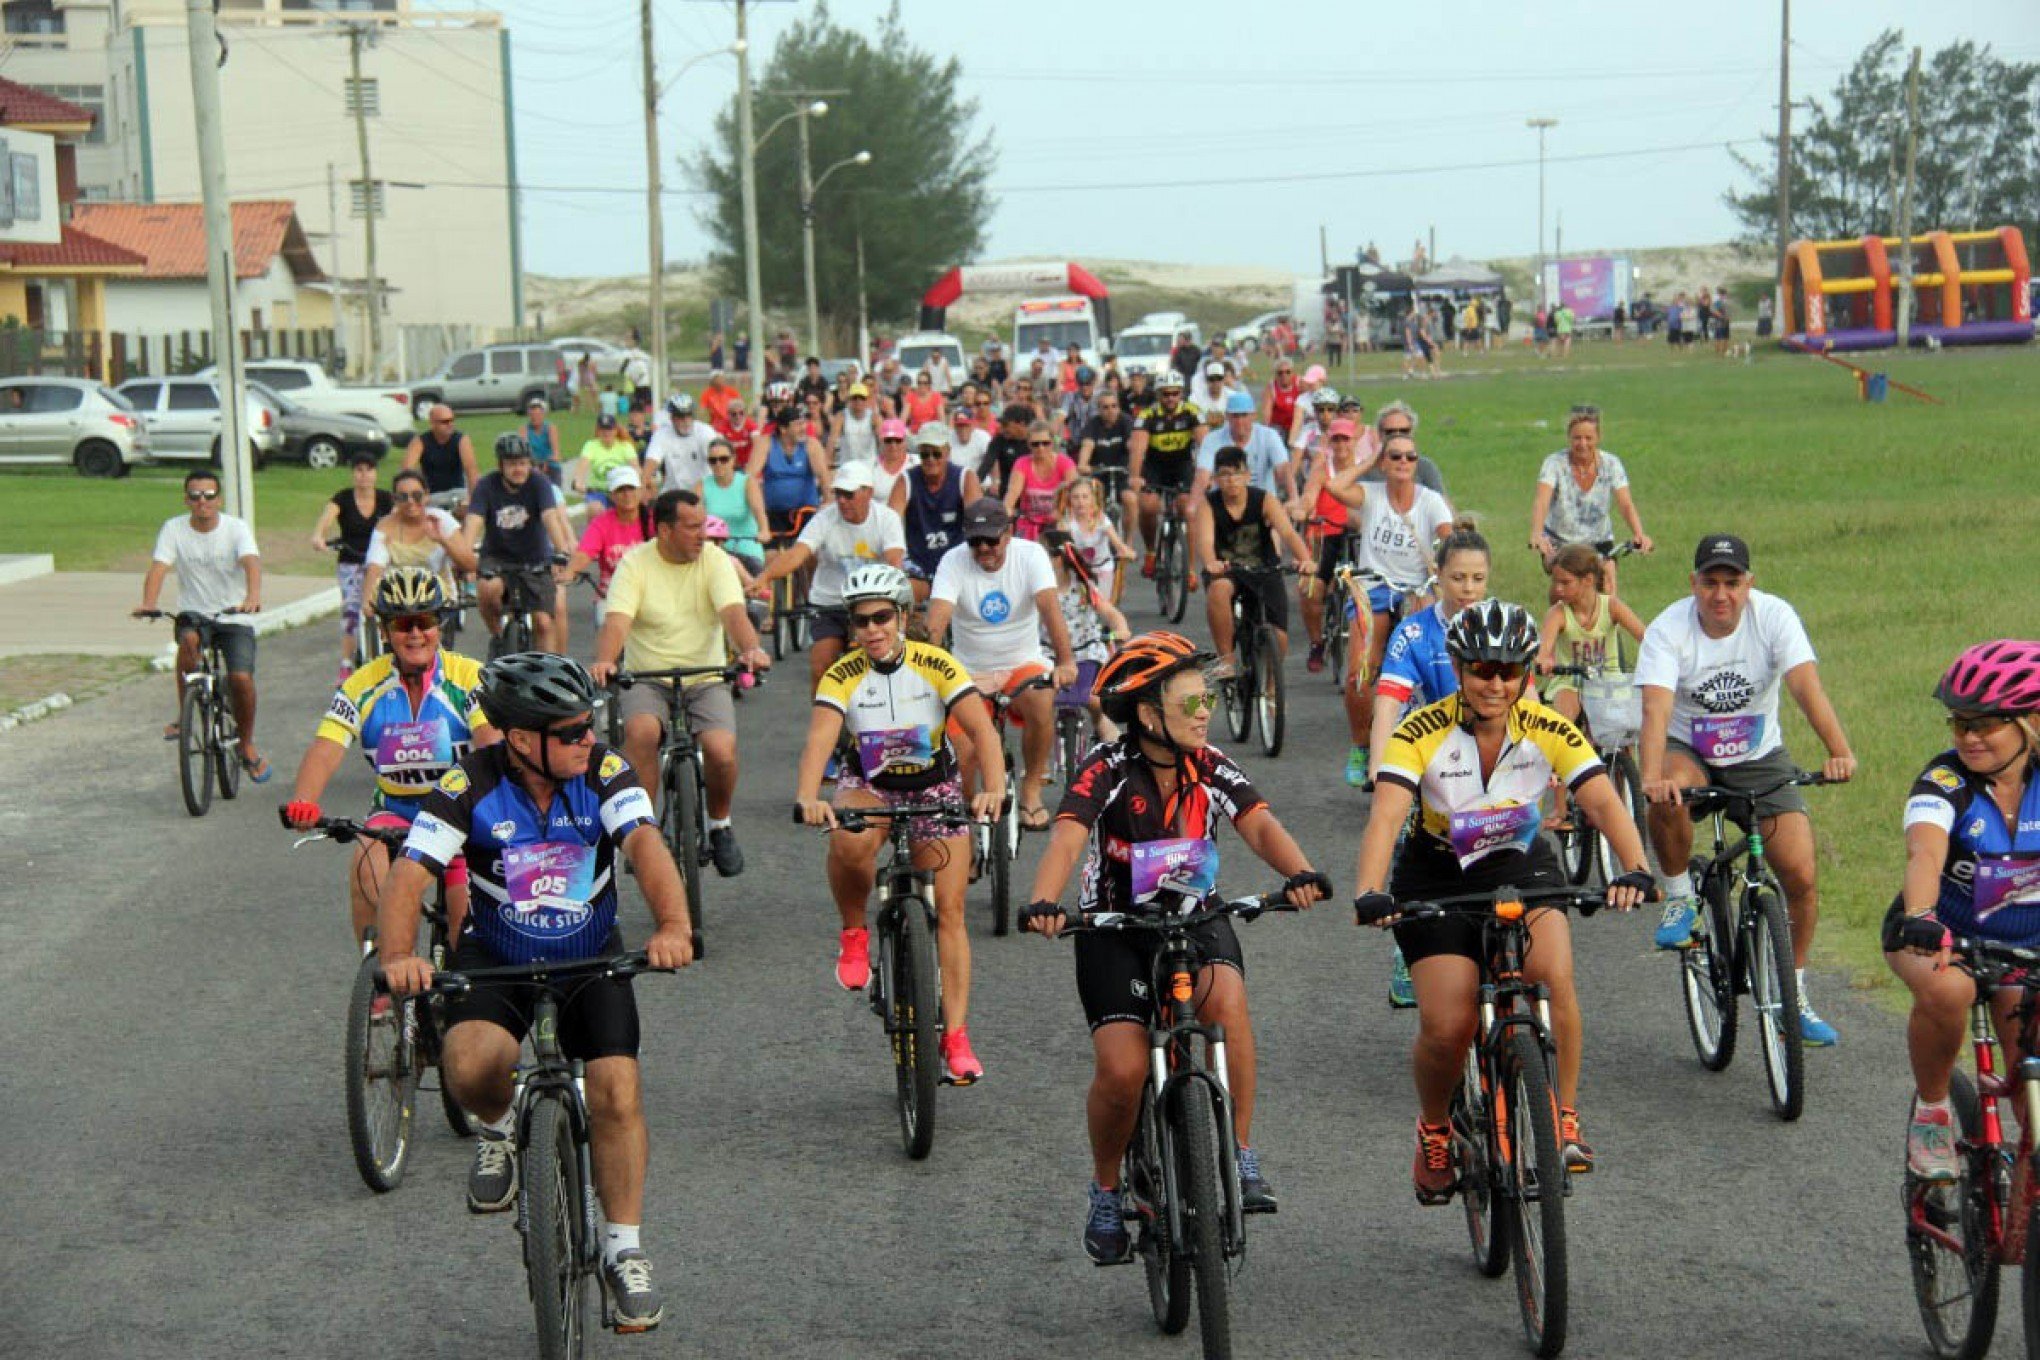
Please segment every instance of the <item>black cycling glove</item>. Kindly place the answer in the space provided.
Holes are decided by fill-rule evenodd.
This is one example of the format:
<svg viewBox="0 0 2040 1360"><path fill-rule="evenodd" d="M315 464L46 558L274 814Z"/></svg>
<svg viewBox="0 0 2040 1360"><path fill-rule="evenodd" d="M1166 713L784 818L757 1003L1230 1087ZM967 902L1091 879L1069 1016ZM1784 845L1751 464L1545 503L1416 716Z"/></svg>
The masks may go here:
<svg viewBox="0 0 2040 1360"><path fill-rule="evenodd" d="M1637 889L1646 901L1652 900L1657 896L1654 877L1648 870L1630 870L1621 875L1608 885L1610 890L1625 887Z"/></svg>
<svg viewBox="0 0 2040 1360"><path fill-rule="evenodd" d="M1910 948L1938 951L1949 947L1952 941L1951 932L1932 913L1924 915L1902 915L1886 920L1882 945L1887 953Z"/></svg>
<svg viewBox="0 0 2040 1360"><path fill-rule="evenodd" d="M1047 900L1035 900L1024 907L1019 914L1019 923L1024 933L1035 920L1063 915L1064 913L1058 902Z"/></svg>
<svg viewBox="0 0 2040 1360"><path fill-rule="evenodd" d="M1317 871L1307 869L1291 875L1284 881L1284 894L1305 887L1315 887L1323 897L1328 898L1332 891L1332 884L1327 876Z"/></svg>
<svg viewBox="0 0 2040 1360"><path fill-rule="evenodd" d="M1358 895L1353 901L1356 923L1362 925L1376 924L1397 913L1398 907L1393 896L1385 892L1375 891Z"/></svg>

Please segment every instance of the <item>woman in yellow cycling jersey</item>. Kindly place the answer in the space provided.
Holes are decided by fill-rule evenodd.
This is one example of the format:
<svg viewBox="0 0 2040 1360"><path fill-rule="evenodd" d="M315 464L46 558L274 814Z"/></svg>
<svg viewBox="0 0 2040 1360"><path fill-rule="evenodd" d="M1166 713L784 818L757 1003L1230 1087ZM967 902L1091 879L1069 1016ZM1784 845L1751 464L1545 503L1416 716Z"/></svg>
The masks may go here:
<svg viewBox="0 0 2040 1360"><path fill-rule="evenodd" d="M1563 781L1629 870L1608 887L1608 904L1626 910L1640 903L1652 885L1641 838L1593 750L1575 727L1529 694L1529 669L1538 648L1537 628L1520 606L1490 599L1464 608L1447 626L1445 641L1460 685L1457 693L1412 712L1397 727L1384 754L1358 861L1356 916L1362 923L1393 924L1396 903L1477 892L1501 886L1561 887L1556 857L1542 836L1540 803L1553 776ZM1455 1187L1446 1114L1475 1030L1482 939L1476 918L1453 917L1395 924L1396 937L1414 980L1420 1017L1412 1064L1420 1104L1415 1180L1420 1203L1444 1203ZM1534 909L1525 973L1549 988L1565 1154L1573 1172L1591 1170L1593 1153L1581 1135L1577 1099L1581 1059L1581 1018L1573 979L1570 925L1562 909ZM1389 877L1397 840L1414 802L1421 815Z"/></svg>

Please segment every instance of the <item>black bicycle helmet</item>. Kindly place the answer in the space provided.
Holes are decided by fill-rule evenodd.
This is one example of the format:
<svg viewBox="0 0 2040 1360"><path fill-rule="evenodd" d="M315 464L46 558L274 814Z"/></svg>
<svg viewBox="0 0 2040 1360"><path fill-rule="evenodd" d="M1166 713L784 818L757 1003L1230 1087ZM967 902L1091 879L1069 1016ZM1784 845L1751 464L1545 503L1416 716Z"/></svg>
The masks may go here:
<svg viewBox="0 0 2040 1360"><path fill-rule="evenodd" d="M440 576L423 567L401 566L390 568L380 579L370 608L377 617L385 619L426 614L443 615L456 607Z"/></svg>
<svg viewBox="0 0 2040 1360"><path fill-rule="evenodd" d="M529 459L533 456L529 443L521 433L511 431L498 436L494 444L494 457L499 464L505 461L520 459Z"/></svg>
<svg viewBox="0 0 2040 1360"><path fill-rule="evenodd" d="M1491 599L1465 606L1448 622L1445 632L1445 648L1454 659L1463 662L1492 662L1506 664L1527 664L1536 657L1539 649L1538 629L1528 613L1520 605Z"/></svg>
<svg viewBox="0 0 2040 1360"><path fill-rule="evenodd" d="M543 731L555 721L591 711L597 700L598 688L587 670L577 661L559 654L534 651L505 655L489 663L483 671L477 697L491 724L503 730Z"/></svg>

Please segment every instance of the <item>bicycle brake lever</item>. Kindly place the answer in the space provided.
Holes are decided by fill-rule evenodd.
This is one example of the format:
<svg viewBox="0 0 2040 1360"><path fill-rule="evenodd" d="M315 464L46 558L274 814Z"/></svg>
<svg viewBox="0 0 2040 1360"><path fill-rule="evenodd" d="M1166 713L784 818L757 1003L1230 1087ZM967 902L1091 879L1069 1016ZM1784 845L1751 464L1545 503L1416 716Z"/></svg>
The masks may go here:
<svg viewBox="0 0 2040 1360"><path fill-rule="evenodd" d="M293 850L317 841L333 839L328 833L323 831L317 831L295 839L292 846Z"/></svg>

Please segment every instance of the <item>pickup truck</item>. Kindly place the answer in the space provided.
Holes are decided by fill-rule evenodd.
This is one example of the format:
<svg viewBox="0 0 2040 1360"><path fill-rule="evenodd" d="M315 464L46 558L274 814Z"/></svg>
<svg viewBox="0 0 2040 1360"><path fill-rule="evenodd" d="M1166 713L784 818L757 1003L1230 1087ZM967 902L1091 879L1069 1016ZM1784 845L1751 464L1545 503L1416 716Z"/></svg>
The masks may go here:
<svg viewBox="0 0 2040 1360"><path fill-rule="evenodd" d="M244 366L245 375L310 410L323 413L358 416L373 420L394 438L408 439L415 431L409 390L401 386L343 386L335 383L322 364L304 360L266 359L248 361ZM216 370L209 365L196 376L213 377Z"/></svg>

